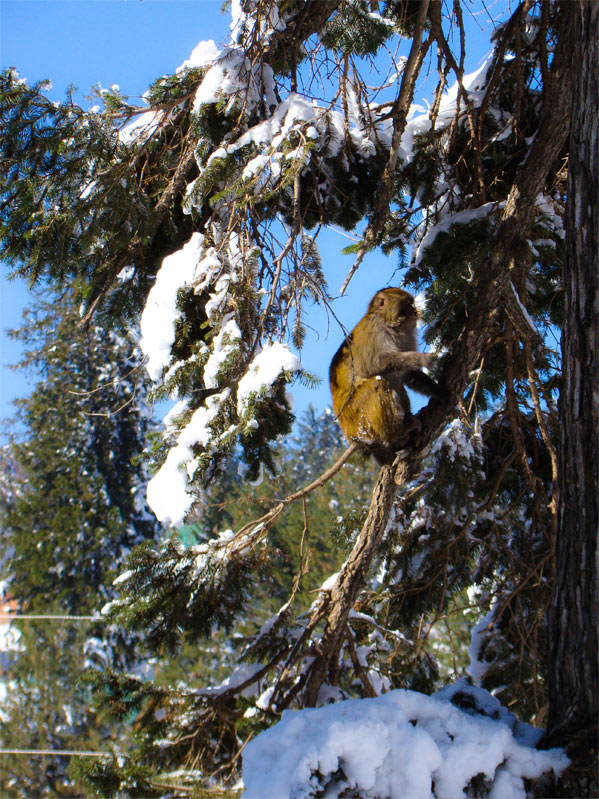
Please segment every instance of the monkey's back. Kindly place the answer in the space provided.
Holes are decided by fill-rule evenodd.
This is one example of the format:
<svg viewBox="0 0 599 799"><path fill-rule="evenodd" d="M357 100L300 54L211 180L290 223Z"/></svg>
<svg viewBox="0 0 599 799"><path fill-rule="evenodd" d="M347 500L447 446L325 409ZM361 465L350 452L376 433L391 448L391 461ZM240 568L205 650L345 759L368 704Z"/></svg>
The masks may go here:
<svg viewBox="0 0 599 799"><path fill-rule="evenodd" d="M404 431L404 414L397 394L385 377L378 375L363 377L365 369L352 347L352 335L339 348L331 363L329 375L334 412L346 439L358 442L371 451L380 462L387 462L391 460Z"/></svg>

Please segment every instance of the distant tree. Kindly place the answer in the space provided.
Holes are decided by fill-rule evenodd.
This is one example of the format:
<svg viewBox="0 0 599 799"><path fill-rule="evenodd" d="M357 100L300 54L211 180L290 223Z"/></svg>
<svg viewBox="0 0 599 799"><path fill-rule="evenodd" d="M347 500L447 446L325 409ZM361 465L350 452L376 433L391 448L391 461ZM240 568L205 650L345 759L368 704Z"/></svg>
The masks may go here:
<svg viewBox="0 0 599 799"><path fill-rule="evenodd" d="M2 561L2 574L23 615L74 616L74 620L25 620L12 623L20 630L19 650L12 653L10 689L2 713L0 748L17 749L74 750L106 748L106 731L91 710L84 690L78 686L85 663L100 669L108 665L131 669L140 663L135 636L124 635L107 624L89 621L116 594L112 584L130 551L144 540L156 538L157 524L144 502L145 466L141 459L152 422L143 406L146 390L135 342L125 336L96 327L83 331L78 323L76 294L49 294L26 311L24 326L12 334L24 343L25 353L20 368L28 368L38 382L31 395L17 402L21 431L10 446L10 461L15 464L9 494L3 490L2 536L11 544ZM60 796L75 787L65 773L71 757L31 756L2 757L0 784L3 796Z"/></svg>
<svg viewBox="0 0 599 799"><path fill-rule="evenodd" d="M0 527L2 534L0 541L0 575L4 575L6 571L6 565L14 555L14 549L11 536L5 526L6 515L13 507L16 499L23 487L23 473L14 453L14 445L7 443L0 448Z"/></svg>
<svg viewBox="0 0 599 799"><path fill-rule="evenodd" d="M329 575L338 569L347 555L354 531L343 525L340 509L349 517L353 508L355 514L362 514L370 496L377 472L375 465L357 454L348 464L317 492L309 494L303 503L296 503L274 523L269 534L270 549L269 566L271 577L264 585L265 593L271 600L260 609L264 614L269 604L285 602L309 549L310 553L300 592L305 596L319 587ZM311 405L298 421L293 434L279 446L277 453L277 480L264 480L258 485L253 485L242 479L235 464L209 493L197 511L199 517L194 529L203 531L202 541L207 540L225 526L235 530L249 517L258 516L267 511L281 498L302 488L321 474L332 461L341 455L346 447L334 416L329 410L319 414Z"/></svg>
<svg viewBox="0 0 599 799"><path fill-rule="evenodd" d="M145 403L147 388L135 342L116 332L96 327L85 332L80 326L76 299L66 294L48 296L26 311L24 326L11 334L23 342L25 354L19 368L31 370L38 383L30 396L16 402L24 433L22 442L15 441L12 452L23 474L23 487L7 513L5 524L16 549L10 566L12 590L31 611L44 612L48 601L62 603L63 613L87 613L107 598L102 593L131 549L145 539L154 539L158 527L144 500L146 466L141 458L152 423Z"/></svg>
<svg viewBox="0 0 599 799"><path fill-rule="evenodd" d="M85 111L69 101L56 105L9 70L1 80L2 152L6 166L0 189L1 254L32 279L86 282L84 323L103 318L116 325L141 313L141 345L159 394L177 397L157 450L147 498L160 520L174 528L202 516L201 503L236 482L229 473L232 456L252 483L270 471L277 500L229 528L238 511L210 517L211 539L185 543L174 538L133 551L110 619L143 632L154 653L175 652L223 629L227 635L265 593L275 536L295 570L287 597L240 650L240 664L228 682L198 690L182 683L173 690L112 671L95 680L100 696L118 718L137 713L142 743L119 761L80 765L96 790L157 793L161 777L176 770L182 780L235 780L244 743L279 719L282 712L403 687L431 693L442 681L440 635L452 652L453 621L464 611L477 615L470 676L524 718L540 726L547 721L548 611L551 597L558 516L560 358L553 341L564 322L564 221L574 52L587 53L591 40L573 29L576 4L528 0L506 9L494 30L489 57L475 74L467 75L466 4L424 0L377 3L364 0L250 0L232 5L231 39L222 50L203 42L178 72L154 82L141 109L114 91L101 93L105 108ZM301 588L305 583L297 542L282 536L284 515L319 491L351 455L349 450L309 486L281 497L277 458L280 438L290 432L293 417L286 387L295 379L311 380L290 348L301 346L312 301L336 313L317 245L322 228L332 225L360 231L344 292L368 251L398 252L401 281L422 297L425 341L440 352L434 373L448 389L449 404L431 403L418 412L415 433L395 464L381 468L371 499L339 507L337 522L352 545L342 564L303 606ZM413 104L416 87L427 73L438 76L426 112ZM314 774L313 792L344 781L341 767L332 774Z"/></svg>

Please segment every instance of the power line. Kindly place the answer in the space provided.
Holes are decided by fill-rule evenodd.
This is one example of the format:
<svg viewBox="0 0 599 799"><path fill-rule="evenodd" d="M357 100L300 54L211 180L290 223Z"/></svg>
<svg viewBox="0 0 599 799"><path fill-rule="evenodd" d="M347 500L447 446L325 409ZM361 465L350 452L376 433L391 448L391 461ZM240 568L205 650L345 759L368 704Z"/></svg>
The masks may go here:
<svg viewBox="0 0 599 799"><path fill-rule="evenodd" d="M66 615L37 615L21 614L8 613L4 614L0 614L0 622L9 622L13 620L23 620L27 619L32 620L74 620L107 621L106 617L100 616L88 616Z"/></svg>
<svg viewBox="0 0 599 799"><path fill-rule="evenodd" d="M26 749L0 749L0 755L32 755L55 756L71 756L94 757L112 757L109 753L104 752L86 751L60 750L48 750Z"/></svg>

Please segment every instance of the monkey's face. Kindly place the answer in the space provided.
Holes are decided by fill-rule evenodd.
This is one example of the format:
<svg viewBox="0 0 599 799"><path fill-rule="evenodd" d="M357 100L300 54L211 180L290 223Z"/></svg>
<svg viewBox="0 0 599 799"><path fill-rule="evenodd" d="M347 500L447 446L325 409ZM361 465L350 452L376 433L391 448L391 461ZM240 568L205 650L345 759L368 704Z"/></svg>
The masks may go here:
<svg viewBox="0 0 599 799"><path fill-rule="evenodd" d="M387 324L395 326L405 326L403 325L415 326L418 318L418 312L414 303L414 297L409 293L399 288L388 288L380 291L375 295L371 301L368 311L377 315L384 319Z"/></svg>

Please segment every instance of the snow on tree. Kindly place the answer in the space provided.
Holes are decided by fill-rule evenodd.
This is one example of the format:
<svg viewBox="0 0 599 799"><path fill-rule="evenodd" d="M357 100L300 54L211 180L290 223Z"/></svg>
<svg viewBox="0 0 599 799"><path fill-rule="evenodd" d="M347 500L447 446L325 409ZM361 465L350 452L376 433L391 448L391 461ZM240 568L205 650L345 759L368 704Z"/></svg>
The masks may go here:
<svg viewBox="0 0 599 799"><path fill-rule="evenodd" d="M465 4L447 8L438 0L290 0L234 0L230 38L222 47L203 41L176 73L156 80L139 109L114 91L100 91L103 109L48 102L41 85L29 86L12 70L2 76L2 256L31 278L86 284L83 324L101 315L115 325L141 317L143 349L157 395L178 400L165 421L147 497L157 516L175 527L193 516L238 452L247 481L277 474L276 441L290 431L293 419L288 387L295 379L311 380L293 350L301 346L311 302L336 313L318 247L319 235L328 225L361 232L344 292L370 249L399 252L401 283L421 294L426 341L440 353L434 373L452 397L447 407L432 403L420 411L410 446L391 466L382 466L369 507L339 517L350 541L342 567L325 581L307 607L298 600L301 568L285 603L243 642L238 669L222 685L171 690L113 672L98 676L99 691L118 717L145 706L144 730L135 753L84 768L92 784L120 785L122 791L157 793L157 774L201 772L202 779L235 780L244 743L287 711L404 688L432 693L442 680L432 645L444 623L467 601L483 615L472 648L472 678L537 727L546 719L547 626L557 526L559 356L552 343L564 317L562 272L572 65L574 4L526 1L507 11L494 30L488 58L476 72L466 74ZM134 551L119 587L122 597L105 609L110 619L145 630L150 647L165 652L209 634L215 625L230 631L244 615L268 562L269 532L287 508L320 488L350 457L351 449L320 477L232 531L223 526L205 541L187 546L175 538ZM427 110L414 103L416 85L428 71L438 75ZM557 755L530 774L516 770L512 796L528 790L520 778L537 777L544 766L560 771L565 761ZM492 786L463 782L468 792L505 790L504 777L486 770ZM339 760L334 776L336 792L357 789ZM297 796L326 790L313 772ZM443 795L429 781L422 795Z"/></svg>

